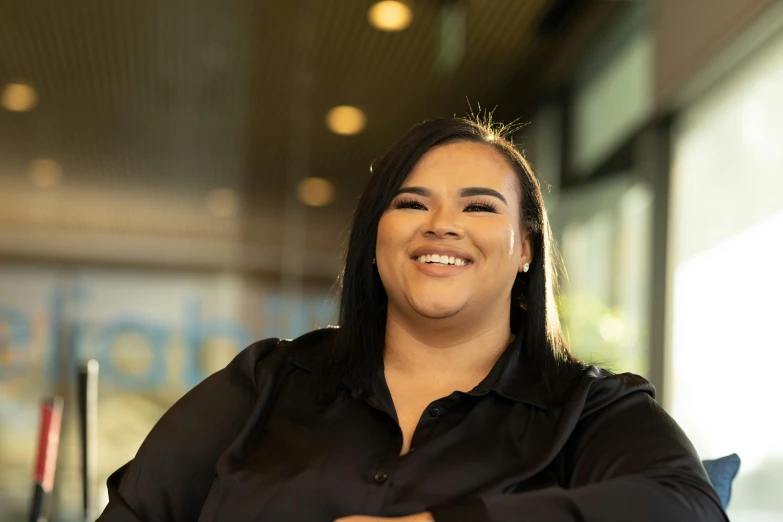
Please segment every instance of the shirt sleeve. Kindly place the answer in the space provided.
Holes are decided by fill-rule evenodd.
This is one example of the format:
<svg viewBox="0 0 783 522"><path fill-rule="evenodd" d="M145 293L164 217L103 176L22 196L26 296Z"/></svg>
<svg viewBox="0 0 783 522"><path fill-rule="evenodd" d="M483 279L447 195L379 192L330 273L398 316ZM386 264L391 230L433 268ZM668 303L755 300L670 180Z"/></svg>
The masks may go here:
<svg viewBox="0 0 783 522"><path fill-rule="evenodd" d="M473 497L451 504L430 509L436 522L625 522L631 520L639 522L729 522L727 517L692 445L678 425L648 393L635 392L581 420L563 451L564 485L525 493Z"/></svg>
<svg viewBox="0 0 783 522"><path fill-rule="evenodd" d="M256 382L256 364L270 354L277 344L277 339L268 339L254 344L244 350L224 369L210 376L190 391L164 414L144 441L133 460L115 472L108 480L109 503L98 520L102 522L173 522L197 520L214 478L215 466L219 457L243 429L252 411L258 402L260 390Z"/></svg>

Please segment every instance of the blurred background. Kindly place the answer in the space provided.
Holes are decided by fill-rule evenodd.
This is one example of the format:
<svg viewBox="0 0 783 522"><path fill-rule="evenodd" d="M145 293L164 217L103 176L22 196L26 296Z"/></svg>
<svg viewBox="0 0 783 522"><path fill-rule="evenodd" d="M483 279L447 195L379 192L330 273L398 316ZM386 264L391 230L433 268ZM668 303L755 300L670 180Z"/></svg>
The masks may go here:
<svg viewBox="0 0 783 522"><path fill-rule="evenodd" d="M417 121L495 109L495 120L525 124L513 137L538 172L568 275L561 280L561 311L573 350L583 359L645 376L658 387L658 398L687 432L703 459L738 453L743 460L729 513L734 522L783 521L783 416L779 396L783 351L779 325L783 284L783 4L774 0L189 0L0 0L0 520L28 520L41 397L55 393L66 399L60 450L50 519L79 520L81 492L75 398L75 367L91 357L100 363L97 488L101 505L106 503L105 477L133 457L148 430L175 400L257 338L294 336L336 320L335 282L354 204L369 177L372 160Z"/></svg>

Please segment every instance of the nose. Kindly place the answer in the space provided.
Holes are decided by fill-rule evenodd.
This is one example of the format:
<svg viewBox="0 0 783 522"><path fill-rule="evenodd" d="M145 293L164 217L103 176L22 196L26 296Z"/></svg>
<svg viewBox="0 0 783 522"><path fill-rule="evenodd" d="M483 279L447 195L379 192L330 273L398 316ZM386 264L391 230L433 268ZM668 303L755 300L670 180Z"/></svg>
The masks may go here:
<svg viewBox="0 0 783 522"><path fill-rule="evenodd" d="M450 208L448 205L441 205L436 208L431 210L428 214L429 219L423 225L422 232L425 237L443 239L459 239L464 237L464 231L459 221L459 212L455 209Z"/></svg>

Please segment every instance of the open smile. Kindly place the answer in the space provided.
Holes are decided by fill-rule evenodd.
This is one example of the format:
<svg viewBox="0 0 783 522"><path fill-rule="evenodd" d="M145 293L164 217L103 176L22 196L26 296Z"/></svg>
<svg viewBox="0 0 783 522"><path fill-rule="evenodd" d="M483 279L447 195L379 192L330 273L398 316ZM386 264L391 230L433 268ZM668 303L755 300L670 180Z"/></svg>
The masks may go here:
<svg viewBox="0 0 783 522"><path fill-rule="evenodd" d="M469 269L474 261L454 256L448 256L444 254L424 254L410 259L419 271L425 275L435 277L445 277L456 276Z"/></svg>
<svg viewBox="0 0 783 522"><path fill-rule="evenodd" d="M457 256L442 255L436 254L425 254L427 255L422 255L412 258L415 262L438 266L465 266L471 264L472 262Z"/></svg>

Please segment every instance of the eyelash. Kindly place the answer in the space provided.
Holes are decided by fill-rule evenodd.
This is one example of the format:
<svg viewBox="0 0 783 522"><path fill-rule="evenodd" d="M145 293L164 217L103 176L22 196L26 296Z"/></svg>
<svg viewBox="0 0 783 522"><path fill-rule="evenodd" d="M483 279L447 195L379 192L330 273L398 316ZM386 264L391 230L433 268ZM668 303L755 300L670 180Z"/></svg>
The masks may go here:
<svg viewBox="0 0 783 522"><path fill-rule="evenodd" d="M422 209L426 210L426 207L422 203L417 200L408 198L400 198L394 205L394 209L415 209L420 210ZM465 209L475 208L480 212L490 212L495 213L497 210L496 206L490 203L481 201L474 201L466 205Z"/></svg>
<svg viewBox="0 0 783 522"><path fill-rule="evenodd" d="M422 209L420 208L426 209L423 204L416 200L411 198L400 198L395 202L394 207L396 209Z"/></svg>
<svg viewBox="0 0 783 522"><path fill-rule="evenodd" d="M482 212L490 212L494 213L497 211L497 207L491 203L487 202L478 201L474 201L469 204L466 208L474 207L478 208Z"/></svg>

